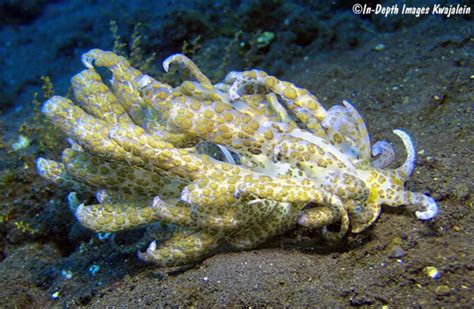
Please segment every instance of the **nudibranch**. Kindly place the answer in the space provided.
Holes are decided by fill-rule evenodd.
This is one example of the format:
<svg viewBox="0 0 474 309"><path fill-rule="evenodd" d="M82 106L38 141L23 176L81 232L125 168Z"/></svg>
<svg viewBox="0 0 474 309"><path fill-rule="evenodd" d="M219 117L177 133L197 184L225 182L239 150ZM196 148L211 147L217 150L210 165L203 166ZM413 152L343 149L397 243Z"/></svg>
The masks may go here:
<svg viewBox="0 0 474 309"><path fill-rule="evenodd" d="M40 157L37 161L37 172L47 179L70 190L69 201L77 219L86 227L97 232L115 232L159 223L173 225L169 239L162 243L152 242L146 251L137 253L141 259L163 265L181 265L202 260L224 245L239 249L250 249L299 225L321 230L326 239L339 239L349 232L360 233L378 219L382 205L395 206L414 204L422 207L415 215L421 220L428 220L437 215L437 203L427 195L406 191L405 184L414 170L415 148L408 134L400 130L393 131L403 142L407 153L405 162L399 168L389 168L396 156L391 144L385 141L376 142L371 148L368 131L362 118L349 102L326 109L309 91L258 70L229 73L221 83L213 84L190 59L181 54L172 55L162 63L166 72L172 66L178 66L189 78L176 87L161 82L132 67L125 58L110 52L94 49L81 56L85 69L72 78L73 100L55 95L43 104L42 112L68 136L71 146L63 151L60 163ZM202 144L216 145L220 152L219 157L203 150ZM96 203L86 205L85 199L95 192ZM339 231L328 231L327 226L339 222ZM106 80L101 73L106 68L113 78Z"/></svg>

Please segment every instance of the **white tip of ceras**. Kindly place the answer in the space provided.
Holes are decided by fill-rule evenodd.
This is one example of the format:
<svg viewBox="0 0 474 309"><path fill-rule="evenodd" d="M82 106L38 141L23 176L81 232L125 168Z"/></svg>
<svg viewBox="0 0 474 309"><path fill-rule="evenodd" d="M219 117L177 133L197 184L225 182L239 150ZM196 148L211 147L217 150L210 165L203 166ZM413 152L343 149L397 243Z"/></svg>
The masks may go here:
<svg viewBox="0 0 474 309"><path fill-rule="evenodd" d="M156 246L156 241L152 241L148 247L146 252L148 253L146 254L151 254L156 250L157 244Z"/></svg>
<svg viewBox="0 0 474 309"><path fill-rule="evenodd" d="M412 148L414 152L414 146L410 136L409 135L409 134L401 130L397 129L393 130L394 135L395 134L401 139L407 149L407 151L410 151Z"/></svg>
<svg viewBox="0 0 474 309"><path fill-rule="evenodd" d="M58 162L51 160L45 159L41 157L40 157L36 159L36 168L38 175L50 181L55 182L59 181L62 178L60 170L61 170L61 164Z"/></svg>
<svg viewBox="0 0 474 309"><path fill-rule="evenodd" d="M100 189L96 191L96 200L100 203L98 204L102 204L107 201L110 197L105 189Z"/></svg>
<svg viewBox="0 0 474 309"><path fill-rule="evenodd" d="M389 142L385 141L377 141L372 147L372 156L374 157L379 156L378 158L370 162L372 167L381 169L385 168L389 166L394 162L395 158L395 153L392 146Z"/></svg>
<svg viewBox="0 0 474 309"><path fill-rule="evenodd" d="M81 61L84 66L89 69L90 69L94 68L93 64L94 62L94 58L88 53L86 53L81 56Z"/></svg>
<svg viewBox="0 0 474 309"><path fill-rule="evenodd" d="M43 175L46 174L46 169L48 164L47 160L41 157L40 157L36 159L36 166L37 172L39 175Z"/></svg>
<svg viewBox="0 0 474 309"><path fill-rule="evenodd" d="M178 57L181 57L185 55L179 54L174 54L168 57L163 61L162 65L165 72L167 72L169 71L169 67L171 63L175 61Z"/></svg>
<svg viewBox="0 0 474 309"><path fill-rule="evenodd" d="M392 131L395 134L401 139L405 146L407 150L407 152L415 152L415 148L412 140L408 133L398 129L396 129Z"/></svg>
<svg viewBox="0 0 474 309"><path fill-rule="evenodd" d="M239 90L239 80L237 79L232 85L229 90L228 95L229 99L231 102L236 101L240 98L240 96L238 92Z"/></svg>
<svg viewBox="0 0 474 309"><path fill-rule="evenodd" d="M75 214L77 210L78 206L82 205L78 198L76 192L70 192L67 196L67 198L68 208Z"/></svg>
<svg viewBox="0 0 474 309"><path fill-rule="evenodd" d="M419 220L429 220L433 218L439 213L439 209L436 203L432 198L425 195L424 197L424 201L423 205L426 209L423 211L416 211L416 215Z"/></svg>
<svg viewBox="0 0 474 309"><path fill-rule="evenodd" d="M58 101L62 100L63 98L59 96L53 96L44 103L42 107L41 112L46 115L48 115L51 111L55 110L58 104Z"/></svg>
<svg viewBox="0 0 474 309"><path fill-rule="evenodd" d="M191 201L190 194L188 186L186 186L181 192L181 200L187 203L191 204Z"/></svg>
<svg viewBox="0 0 474 309"><path fill-rule="evenodd" d="M373 145L371 150L372 152L372 156L375 156L373 157L380 155L386 148L391 147L390 143L386 141L382 140L383 141L378 141Z"/></svg>
<svg viewBox="0 0 474 309"><path fill-rule="evenodd" d="M351 103L347 100L343 100L343 104L346 108L351 109L355 109Z"/></svg>
<svg viewBox="0 0 474 309"><path fill-rule="evenodd" d="M405 150L407 154L407 158L403 164L400 168L409 176L412 174L415 166L416 156L416 149L410 136L405 132L401 130L396 129L392 131L395 134L401 139L405 147Z"/></svg>
<svg viewBox="0 0 474 309"><path fill-rule="evenodd" d="M156 241L152 241L145 252L138 251L137 254L138 258L143 261L147 262L150 261L153 254L157 247Z"/></svg>
<svg viewBox="0 0 474 309"><path fill-rule="evenodd" d="M224 79L224 83L229 84L233 84L236 80L242 76L242 72L234 71L230 71L226 76Z"/></svg>
<svg viewBox="0 0 474 309"><path fill-rule="evenodd" d="M301 214L297 221L299 225L306 227L308 227L308 218L305 214Z"/></svg>
<svg viewBox="0 0 474 309"><path fill-rule="evenodd" d="M85 204L83 203L81 203L75 207L75 211L74 214L76 218L80 223L84 225L85 220L84 215L86 211L85 208L84 210Z"/></svg>
<svg viewBox="0 0 474 309"><path fill-rule="evenodd" d="M241 91L243 86L245 86L245 77L241 74L234 74L236 75L230 77L234 78L235 76L235 80L232 83L231 87L229 89L228 93L228 97L231 102L236 101L242 96L238 92Z"/></svg>
<svg viewBox="0 0 474 309"><path fill-rule="evenodd" d="M152 204L151 206L156 209L162 209L166 208L166 206L164 202L159 196L155 196L152 202Z"/></svg>
<svg viewBox="0 0 474 309"><path fill-rule="evenodd" d="M137 87L140 89L142 89L148 86L152 83L153 79L148 75L144 74L139 77L138 77L136 81L137 83Z"/></svg>

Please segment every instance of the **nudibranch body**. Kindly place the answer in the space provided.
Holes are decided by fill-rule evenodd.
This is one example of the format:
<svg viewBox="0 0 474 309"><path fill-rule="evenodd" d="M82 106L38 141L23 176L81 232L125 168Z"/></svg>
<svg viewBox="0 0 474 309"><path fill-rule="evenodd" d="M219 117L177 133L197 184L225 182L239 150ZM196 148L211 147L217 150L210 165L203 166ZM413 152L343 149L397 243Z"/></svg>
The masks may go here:
<svg viewBox="0 0 474 309"><path fill-rule="evenodd" d="M170 238L162 244L153 241L146 251L138 253L142 259L164 265L178 265L198 261L226 244L239 249L249 249L298 225L323 229L323 234L327 239L342 238L349 230L358 234L375 222L381 212L381 205L395 206L415 204L425 208L415 213L420 220L427 220L436 216L438 208L434 200L423 194L406 191L404 185L414 170L415 150L409 136L399 129L393 132L403 140L407 154L405 162L398 168L389 168L395 157L392 146L383 140L371 146L365 122L352 105L346 102L326 110L311 92L257 70L229 73L223 82L213 85L189 58L179 54L169 57L162 63L166 72L171 65L177 65L191 77L176 88L158 81L133 68L125 59L110 52L92 50L81 57L86 68L72 79L75 102L63 97L53 97L44 104L43 113L69 137L72 146L64 151L61 162L39 158L36 165L40 175L75 192L73 211L83 225L96 232L114 232L160 222L177 226ZM202 143L215 144L222 152L221 161L197 150ZM76 197L95 191L97 203L92 205L77 202ZM108 68L113 78L104 82L96 67ZM339 232L329 232L326 227L339 221Z"/></svg>

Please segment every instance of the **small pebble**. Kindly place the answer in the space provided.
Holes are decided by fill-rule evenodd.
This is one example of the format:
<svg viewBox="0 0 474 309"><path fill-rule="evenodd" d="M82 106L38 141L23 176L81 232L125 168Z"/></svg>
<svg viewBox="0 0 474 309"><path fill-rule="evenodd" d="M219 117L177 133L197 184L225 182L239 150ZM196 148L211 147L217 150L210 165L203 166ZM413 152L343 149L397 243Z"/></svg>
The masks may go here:
<svg viewBox="0 0 474 309"><path fill-rule="evenodd" d="M61 276L65 278L66 279L71 279L73 275L73 273L69 270L62 270L61 272Z"/></svg>
<svg viewBox="0 0 474 309"><path fill-rule="evenodd" d="M59 291L56 291L51 294L51 298L54 300L58 299L60 295Z"/></svg>
<svg viewBox="0 0 474 309"><path fill-rule="evenodd" d="M394 237L391 241L387 248L388 256L391 258L396 258L398 259L406 255L406 253L401 246L402 242L402 238L398 237Z"/></svg>
<svg viewBox="0 0 474 309"><path fill-rule="evenodd" d="M406 255L405 251L399 246L394 246L391 251L389 256L393 258L400 258Z"/></svg>
<svg viewBox="0 0 474 309"><path fill-rule="evenodd" d="M438 269L436 267L432 266L426 266L423 270L424 273L433 279L437 280L438 279L440 278L440 273Z"/></svg>
<svg viewBox="0 0 474 309"><path fill-rule="evenodd" d="M94 264L89 267L89 271L94 277L100 269L100 266L96 264Z"/></svg>
<svg viewBox="0 0 474 309"><path fill-rule="evenodd" d="M449 286L445 285L438 285L435 290L435 294L439 296L445 296L449 294L450 293L450 289Z"/></svg>
<svg viewBox="0 0 474 309"><path fill-rule="evenodd" d="M381 51L385 49L385 45L381 43L382 44L377 44L374 48L375 51Z"/></svg>

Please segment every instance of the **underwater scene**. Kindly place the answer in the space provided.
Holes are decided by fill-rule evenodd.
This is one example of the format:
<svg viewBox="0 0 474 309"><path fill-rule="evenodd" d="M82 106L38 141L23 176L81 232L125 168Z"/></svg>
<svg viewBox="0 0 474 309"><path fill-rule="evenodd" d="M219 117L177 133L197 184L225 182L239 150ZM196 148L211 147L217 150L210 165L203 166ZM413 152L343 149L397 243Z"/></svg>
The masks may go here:
<svg viewBox="0 0 474 309"><path fill-rule="evenodd" d="M183 308L302 308L474 308L474 196L474 2L466 0L375 1L247 0L198 1L51 0L1 0L0 9L0 308Z"/></svg>

